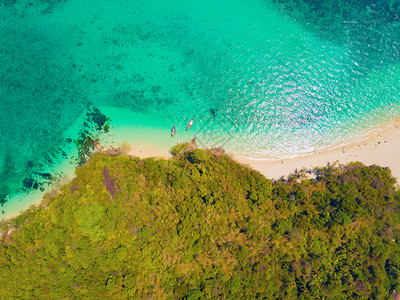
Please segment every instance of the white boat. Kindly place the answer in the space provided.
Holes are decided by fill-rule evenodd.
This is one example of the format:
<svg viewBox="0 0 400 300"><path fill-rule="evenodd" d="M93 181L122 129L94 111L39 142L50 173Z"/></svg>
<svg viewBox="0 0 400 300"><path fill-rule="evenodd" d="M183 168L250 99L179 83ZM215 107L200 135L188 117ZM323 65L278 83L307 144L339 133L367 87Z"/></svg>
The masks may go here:
<svg viewBox="0 0 400 300"><path fill-rule="evenodd" d="M190 129L192 125L194 120L192 119L191 119L187 126L187 130L189 130Z"/></svg>

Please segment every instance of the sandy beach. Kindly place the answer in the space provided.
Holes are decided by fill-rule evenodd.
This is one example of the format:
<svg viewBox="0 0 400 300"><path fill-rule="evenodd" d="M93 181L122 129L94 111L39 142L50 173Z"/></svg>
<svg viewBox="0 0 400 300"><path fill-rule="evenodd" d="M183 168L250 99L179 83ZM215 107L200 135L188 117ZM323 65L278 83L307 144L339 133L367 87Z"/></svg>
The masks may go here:
<svg viewBox="0 0 400 300"><path fill-rule="evenodd" d="M400 149L400 117L390 121L381 126L374 129L354 141L350 141L343 145L337 146L330 149L295 158L276 159L276 158L253 159L249 157L241 155L231 155L231 157L243 165L247 165L271 179L278 179L302 169L311 170L316 167L322 167L337 162L343 164L355 161L359 161L366 165L372 165L374 164L390 168L394 177L399 181L400 179L400 158L397 153ZM154 157L170 158L169 148L151 145L145 142L127 140L121 143L116 143L115 146L123 148L129 155L141 157L141 158ZM21 210L18 203L15 203L15 207L9 208L9 214L3 215L1 219L8 219L17 216ZM41 203L44 191L36 195L32 194L28 195L31 199L30 201L32 205L37 205ZM70 165L68 165L69 170L64 170L65 174L63 178L57 185L68 182L74 175ZM124 135L123 140L128 136Z"/></svg>
<svg viewBox="0 0 400 300"><path fill-rule="evenodd" d="M320 167L337 162L343 164L355 161L359 161L366 165L372 165L374 164L390 168L394 177L399 180L400 178L400 157L397 155L400 150L400 118L396 118L368 132L354 141L350 141L341 145L334 146L330 149L295 158L277 159L270 158L260 159L254 159L241 155L232 155L234 159L243 164L249 166L263 174L268 178L274 179L278 179L303 168L312 169L316 167ZM130 147L128 154L141 157L171 157L167 149L160 149L146 145L136 145Z"/></svg>
<svg viewBox="0 0 400 300"><path fill-rule="evenodd" d="M398 155L400 148L400 118L396 118L379 127L372 130L353 142L350 141L346 144L334 147L328 150L314 153L300 157L290 159L270 160L256 160L250 159L244 156L235 156L235 159L241 163L249 165L269 178L277 179L302 168L310 169L325 166L329 163L337 162L341 164L357 161L369 166L374 164L390 168L394 177L399 180L400 178L400 158Z"/></svg>

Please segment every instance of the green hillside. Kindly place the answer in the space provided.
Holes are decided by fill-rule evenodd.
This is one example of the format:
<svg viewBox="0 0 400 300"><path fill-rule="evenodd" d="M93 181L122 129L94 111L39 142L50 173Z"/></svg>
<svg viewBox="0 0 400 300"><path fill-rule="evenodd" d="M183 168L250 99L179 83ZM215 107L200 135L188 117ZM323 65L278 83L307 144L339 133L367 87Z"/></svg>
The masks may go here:
<svg viewBox="0 0 400 300"><path fill-rule="evenodd" d="M400 193L396 189L390 170L375 166L366 167L358 163L340 167L329 167L317 170L317 178L300 180L301 174L290 176L288 180L273 182L255 171L236 163L218 150L187 149L188 145L177 145L172 150L176 155L171 159L141 159L123 155L95 154L88 163L76 170L76 178L57 193L47 196L40 207L30 209L15 219L1 223L2 234L0 252L0 299L20 298L33 299L112 299L116 298L189 299L225 298L229 299L272 298L338 299L350 297L387 299L399 284L400 270Z"/></svg>

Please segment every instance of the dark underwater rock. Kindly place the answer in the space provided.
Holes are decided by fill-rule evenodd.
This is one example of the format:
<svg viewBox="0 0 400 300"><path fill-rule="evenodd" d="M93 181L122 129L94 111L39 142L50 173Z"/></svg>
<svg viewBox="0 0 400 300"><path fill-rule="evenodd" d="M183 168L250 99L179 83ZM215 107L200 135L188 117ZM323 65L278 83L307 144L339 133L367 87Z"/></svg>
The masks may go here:
<svg viewBox="0 0 400 300"><path fill-rule="evenodd" d="M34 190L38 189L39 185L33 178L26 178L23 180L23 184L24 188L29 189L34 189Z"/></svg>

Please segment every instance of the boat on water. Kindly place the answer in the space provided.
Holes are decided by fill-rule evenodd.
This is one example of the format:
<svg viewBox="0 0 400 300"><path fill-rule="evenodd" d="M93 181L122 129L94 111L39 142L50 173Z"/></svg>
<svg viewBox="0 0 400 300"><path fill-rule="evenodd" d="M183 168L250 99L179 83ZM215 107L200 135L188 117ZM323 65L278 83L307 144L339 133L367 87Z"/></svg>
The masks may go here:
<svg viewBox="0 0 400 300"><path fill-rule="evenodd" d="M174 124L171 131L171 136L173 137L175 133L176 129Z"/></svg>
<svg viewBox="0 0 400 300"><path fill-rule="evenodd" d="M186 131L187 130L189 130L190 129L192 125L194 120L192 119L191 119L188 124L187 127Z"/></svg>

